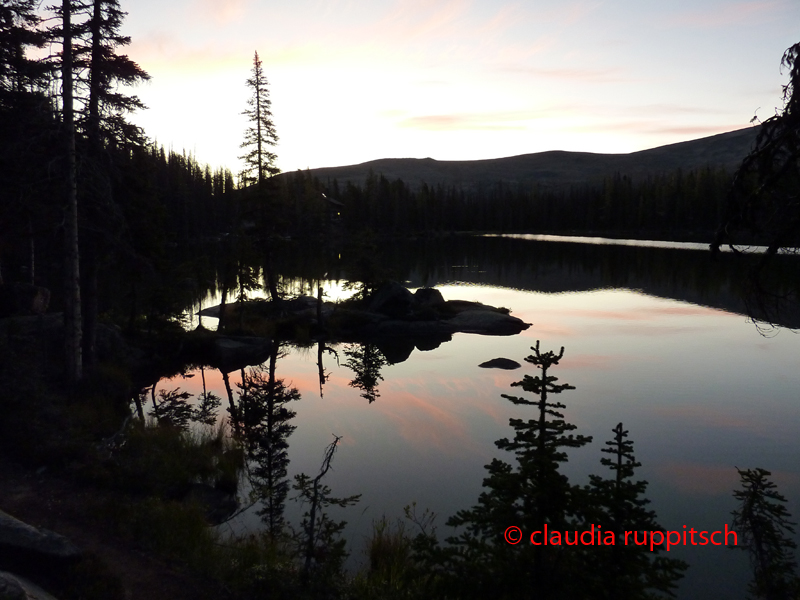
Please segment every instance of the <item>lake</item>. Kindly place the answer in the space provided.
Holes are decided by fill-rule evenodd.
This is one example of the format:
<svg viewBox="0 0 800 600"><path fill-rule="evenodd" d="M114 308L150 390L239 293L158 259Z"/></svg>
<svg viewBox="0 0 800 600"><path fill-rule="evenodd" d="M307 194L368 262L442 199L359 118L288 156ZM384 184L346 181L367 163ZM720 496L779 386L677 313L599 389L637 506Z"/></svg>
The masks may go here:
<svg viewBox="0 0 800 600"><path fill-rule="evenodd" d="M745 314L749 302L740 296L743 262L730 254L714 258L706 250L607 245L494 237L460 237L447 239L385 244L381 257L409 287L436 286L446 299L471 300L508 308L532 327L516 336L496 337L461 334L433 349L410 349L384 349L384 354L397 362L382 367L374 403L349 384L356 375L345 363L356 345L338 344L323 359L328 378L320 391L316 346L305 348L284 346L276 367L277 376L298 389L303 398L293 403L295 430L288 439L289 473L317 474L324 449L334 434L343 438L326 482L338 497L362 493L360 504L343 512L352 566L364 563L363 542L375 518L400 516L411 501L436 513L440 539L450 534L444 523L451 514L476 504L487 464L495 456L513 463L513 458L495 447L495 440L513 435L508 418L536 418L533 408L515 407L500 394L520 393L509 384L537 371L523 361L539 339L543 350L565 349L564 359L550 373L577 389L561 394L566 420L578 426L577 433L594 436L591 444L571 452L565 471L572 483L588 483L588 474L609 474L600 464L601 449L619 421L629 430L640 466L636 478L649 481L647 496L666 530L717 530L730 523L739 468L763 467L771 472L796 519L800 512L800 337L784 326L798 327L796 309L777 314L778 327L758 328ZM678 598L743 598L750 575L746 552L715 546L672 548L669 556L686 559L691 565L680 587ZM324 278L329 297L338 293L347 274L341 254L332 250L312 269L298 257L279 262L285 281L302 288L305 281ZM780 285L800 281L796 257L781 257L774 280ZM501 356L524 364L516 371L477 368L480 363ZM202 392L200 377L178 379L157 385ZM207 387L226 398L220 372L205 370ZM252 511L231 526L237 531L259 525ZM296 521L300 509L289 501L286 518Z"/></svg>

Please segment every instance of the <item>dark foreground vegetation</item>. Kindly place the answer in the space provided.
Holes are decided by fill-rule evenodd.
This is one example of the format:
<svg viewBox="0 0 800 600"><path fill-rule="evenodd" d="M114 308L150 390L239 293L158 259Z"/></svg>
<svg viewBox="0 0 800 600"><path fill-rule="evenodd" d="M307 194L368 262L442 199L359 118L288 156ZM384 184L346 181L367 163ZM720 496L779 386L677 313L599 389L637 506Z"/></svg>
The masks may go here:
<svg viewBox="0 0 800 600"><path fill-rule="evenodd" d="M535 350L527 360L542 372L516 383L530 397L506 397L515 404L530 406L530 419L512 420L513 438L497 441L510 460L492 462L477 505L450 518L455 534L440 541L430 515L409 506L409 524L380 521L367 545L369 564L360 574L347 573L341 522L331 518L329 508L352 506L359 497L338 497L324 483L339 440L329 443L319 472L287 479L288 444L298 392L275 375L280 345L271 342L268 366L241 372L242 385L224 400L206 392L193 403L179 390L158 392L152 382L188 367L175 358L217 333L182 329L179 318L210 290L219 291L224 304L263 284L275 306L284 302L279 257L293 238L331 252L352 238L348 277L366 300L389 275L370 250L378 235L478 230L598 231L667 237L705 235L729 212L719 244L751 225L745 240L767 240L772 254L798 240L797 45L785 55L792 77L784 114L765 123L756 154L734 177L734 200L724 200L730 176L713 168L634 181L622 173L609 175L600 186L557 192L490 182L476 190L424 186L416 188L375 175L362 187L313 180L303 173L277 179L267 83L257 53L246 85L251 94L242 174L208 168L186 154L160 149L125 118L142 104L125 90L149 76L120 50L130 41L119 32L124 15L116 0L62 1L44 27L33 0L0 2L0 390L0 449L4 459L32 472L52 474L90 494L81 497L84 526L129 542L190 570L215 597L250 598L643 598L671 592L686 566L646 547L619 544L623 531L662 531L653 512L646 509L646 482L636 481L633 445L620 423L601 463L611 471L581 484L570 482L560 469L570 452L587 444L548 396L571 389L547 373L564 354ZM796 598L798 587L784 502L763 470L743 471L737 522L754 565L753 593L765 598ZM44 569L0 544L0 569L12 568L65 598L124 598L127 594L106 557L83 555ZM543 524L578 535L600 524L615 542L599 547L510 545L502 535L511 524L528 533ZM231 501L250 488L264 529L238 538L212 526L231 516ZM357 387L374 399L382 357L373 347L350 352ZM306 504L305 518L293 528L282 517L290 494ZM61 50L41 60L31 57L49 47Z"/></svg>

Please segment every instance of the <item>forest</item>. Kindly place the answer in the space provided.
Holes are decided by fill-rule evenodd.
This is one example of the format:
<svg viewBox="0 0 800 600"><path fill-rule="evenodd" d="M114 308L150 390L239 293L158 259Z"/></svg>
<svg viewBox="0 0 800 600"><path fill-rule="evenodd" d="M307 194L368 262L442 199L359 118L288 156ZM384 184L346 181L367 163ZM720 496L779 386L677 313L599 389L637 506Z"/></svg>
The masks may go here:
<svg viewBox="0 0 800 600"><path fill-rule="evenodd" d="M44 479L53 471L80 490L90 489L95 529L109 528L165 560L185 565L208 589L209 597L376 598L516 598L533 590L541 598L644 598L671 594L687 565L646 548L613 546L600 552L563 548L547 553L532 545L514 548L496 536L512 519L529 529L545 521L576 532L601 522L616 540L624 529L662 531L655 513L645 508L646 482L636 480L633 446L620 422L600 462L611 472L574 484L560 471L569 450L588 444L548 397L574 388L547 374L565 354L535 348L526 361L541 373L512 384L530 395L502 397L531 411L531 419L510 421L513 438L495 442L510 458L491 462L478 504L447 521L461 532L439 542L428 515L407 511L414 530L383 520L368 541L371 565L360 575L346 572L342 523L328 516L327 508L351 506L359 497L338 498L321 482L331 465L338 438L327 448L319 476L286 477L286 444L297 391L274 375L280 346L273 343L267 368L243 373L236 396L227 381L232 432L221 429L205 437L192 434L189 422L209 424L222 401L206 394L200 407L192 410L178 391L156 395L154 380L186 371L173 360L181 351L229 332L185 331L179 318L210 292L219 292L223 302L246 299L248 291L263 287L279 310L288 295L281 287L282 256L330 253L343 256L343 277L367 296L387 275L387 266L374 264L376 239L472 232L552 232L709 241L717 231L717 248L737 229L777 250L797 240L797 143L786 158L786 138L796 141L798 112L794 104L758 138L762 152L735 174L713 167L634 180L624 173L611 173L600 183L561 191L493 182L474 188L409 185L374 172L363 185L318 180L301 171L279 174L274 149L278 140L262 61L254 54L245 108L249 128L242 135L243 169L212 168L184 151L163 148L129 120L132 111L147 110L132 89L150 77L124 50L131 40L120 32L125 15L117 0L68 0L44 10L36 0L0 1L0 384L3 388L0 448L4 458ZM741 470L738 524L749 537L755 568L751 591L765 598L794 598L800 586L791 557L790 522L766 470ZM234 490L251 467L249 486L265 500L265 532L233 540L220 538L198 507L175 500L200 481ZM65 598L129 598L100 556L48 572L43 581ZM289 533L279 513L290 488L311 504L300 526ZM789 182L770 187L778 158L793 168ZM0 566L32 570L31 564L7 554L0 543ZM754 190L777 190L766 205L752 200ZM796 45L788 55L794 83L799 82ZM764 548L751 540L765 532L772 536ZM366 345L348 358L365 362ZM777 223L772 219L774 204L785 209ZM131 356L148 366L134 373Z"/></svg>

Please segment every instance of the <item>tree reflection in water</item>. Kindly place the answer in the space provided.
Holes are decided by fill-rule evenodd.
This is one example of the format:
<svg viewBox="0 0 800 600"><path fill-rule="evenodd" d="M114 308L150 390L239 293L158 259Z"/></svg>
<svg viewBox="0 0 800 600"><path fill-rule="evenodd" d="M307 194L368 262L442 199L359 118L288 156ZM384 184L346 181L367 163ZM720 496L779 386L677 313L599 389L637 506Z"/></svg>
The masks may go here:
<svg viewBox="0 0 800 600"><path fill-rule="evenodd" d="M231 411L231 419L244 447L250 465L250 481L254 497L259 499L263 505L258 512L271 536L277 536L283 531L285 502L290 486L288 475L288 438L297 427L290 422L297 414L286 405L301 398L297 388L288 387L282 379L276 378L276 367L279 351L277 344L271 353L268 370L258 367L251 367L247 373L243 369L238 404L235 411Z"/></svg>
<svg viewBox="0 0 800 600"><path fill-rule="evenodd" d="M344 365L355 373L355 378L348 384L352 387L362 390L361 397L366 398L370 404L380 396L378 392L378 383L383 380L380 369L388 364L384 355L375 345L368 343L350 345L343 351L347 359Z"/></svg>

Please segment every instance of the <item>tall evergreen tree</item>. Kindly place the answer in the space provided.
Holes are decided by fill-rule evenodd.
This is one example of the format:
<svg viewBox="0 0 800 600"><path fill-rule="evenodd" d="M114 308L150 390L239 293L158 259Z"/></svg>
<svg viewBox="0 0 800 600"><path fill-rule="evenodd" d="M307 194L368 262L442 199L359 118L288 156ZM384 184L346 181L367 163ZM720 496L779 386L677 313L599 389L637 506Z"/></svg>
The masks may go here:
<svg viewBox="0 0 800 600"><path fill-rule="evenodd" d="M245 185L255 183L260 186L267 178L280 172L275 163L277 155L268 148L278 145L278 138L274 124L272 120L271 103L267 79L264 73L262 62L255 51L251 76L246 82L250 95L248 102L248 107L243 113L247 118L249 123L241 147L245 150L245 154L241 157L245 164L242 174L242 180Z"/></svg>
<svg viewBox="0 0 800 600"><path fill-rule="evenodd" d="M69 0L64 0L62 6L62 34L63 38L62 57L62 113L65 142L66 167L64 253L65 294L66 304L64 313L66 366L67 379L73 383L79 381L83 374L81 292L80 287L77 179L77 165L73 97L73 62L71 5Z"/></svg>
<svg viewBox="0 0 800 600"><path fill-rule="evenodd" d="M31 58L28 50L43 47L46 37L39 27L40 21L35 11L36 3L32 0L6 0L0 3L0 238L3 242L2 247L10 251L15 247L18 252L24 243L29 249L28 277L30 283L34 284L35 242L38 232L51 230L55 219L50 201L54 194L49 171L55 134L58 129L52 103L46 91L50 66L44 61ZM0 267L5 260L0 252Z"/></svg>
<svg viewBox="0 0 800 600"><path fill-rule="evenodd" d="M72 25L72 77L75 83L75 100L78 105L75 116L75 125L81 136L76 146L82 160L82 178L78 181L82 246L80 258L83 325L83 355L88 364L93 362L98 301L97 285L100 255L110 256L114 246L118 246L124 229L122 211L114 199L114 185L119 165L115 165L114 156L119 148L143 145L145 138L140 128L127 121L127 113L145 107L137 97L120 91L120 86L130 86L149 79L148 75L126 55L119 53L118 49L130 43L130 38L119 33L125 14L120 8L117 0L72 0L64 3L58 12L63 13L68 7L72 15L81 18ZM50 33L60 36L64 33L56 28Z"/></svg>

